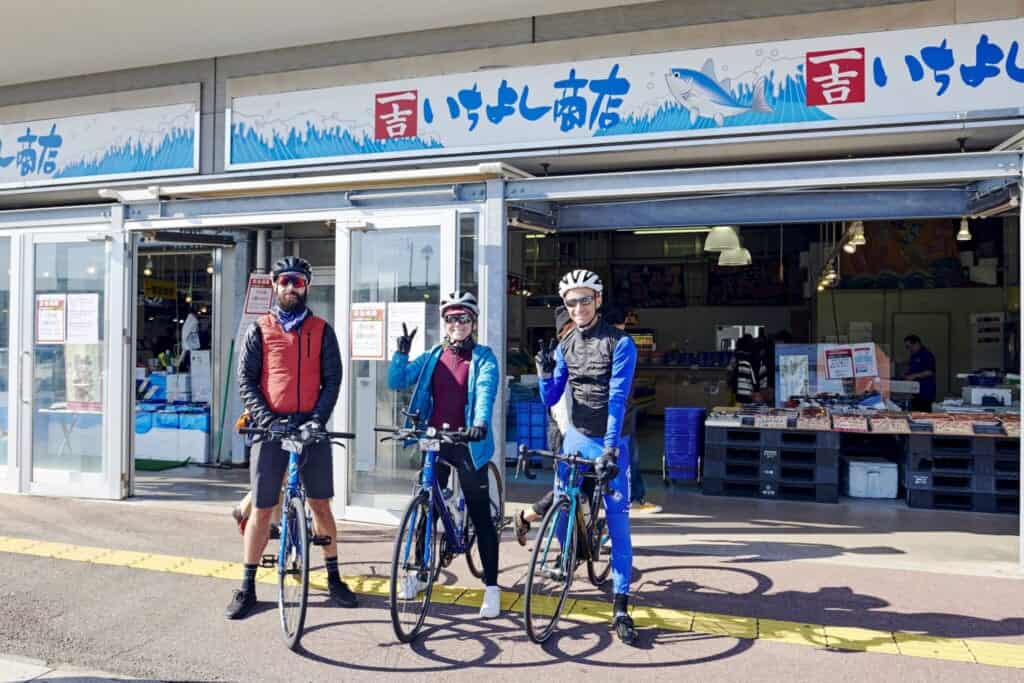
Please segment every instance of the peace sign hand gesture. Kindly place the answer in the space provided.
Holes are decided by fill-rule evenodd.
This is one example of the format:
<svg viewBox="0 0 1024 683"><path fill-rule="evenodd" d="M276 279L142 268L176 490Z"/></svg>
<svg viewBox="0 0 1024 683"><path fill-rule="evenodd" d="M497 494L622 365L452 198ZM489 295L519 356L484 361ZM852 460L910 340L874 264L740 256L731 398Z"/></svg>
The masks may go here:
<svg viewBox="0 0 1024 683"><path fill-rule="evenodd" d="M556 339L552 338L547 344L544 340L540 340L538 344L538 352L535 357L535 361L538 368L543 376L550 376L553 372L556 366L555 353L558 343Z"/></svg>
<svg viewBox="0 0 1024 683"><path fill-rule="evenodd" d="M412 342L417 332L418 328L414 328L411 333L407 329L406 323L402 323L402 327L403 335L397 338L397 352L408 355L410 353Z"/></svg>

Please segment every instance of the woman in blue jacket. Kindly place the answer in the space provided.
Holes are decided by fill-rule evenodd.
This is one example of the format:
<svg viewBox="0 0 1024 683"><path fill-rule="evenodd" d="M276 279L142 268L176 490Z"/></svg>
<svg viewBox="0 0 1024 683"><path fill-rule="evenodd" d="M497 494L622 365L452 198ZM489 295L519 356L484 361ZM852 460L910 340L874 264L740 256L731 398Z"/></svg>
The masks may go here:
<svg viewBox="0 0 1024 683"><path fill-rule="evenodd" d="M485 588L480 617L494 618L500 613L500 591L497 585L498 539L491 512L486 466L494 454L493 436L489 428L495 398L500 379L497 360L490 348L475 343L474 338L479 309L475 296L468 292L453 292L441 300L441 311L445 332L445 341L410 362L409 353L416 329L409 333L404 326L389 368L388 383L391 390L400 390L416 384L408 410L435 428L466 429L470 440L468 445L442 444L440 455L455 465L474 527L482 563ZM415 576L408 576L407 584L399 587L399 597L410 598L424 588ZM450 472L448 467L439 467L436 474L443 489L447 484Z"/></svg>

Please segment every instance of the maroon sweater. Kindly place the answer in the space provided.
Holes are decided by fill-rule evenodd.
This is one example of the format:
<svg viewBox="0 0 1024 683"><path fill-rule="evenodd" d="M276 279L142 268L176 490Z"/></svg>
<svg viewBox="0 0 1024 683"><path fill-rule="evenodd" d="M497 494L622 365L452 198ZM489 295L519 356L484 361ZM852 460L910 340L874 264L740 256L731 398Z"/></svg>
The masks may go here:
<svg viewBox="0 0 1024 683"><path fill-rule="evenodd" d="M453 431L465 427L465 418L468 390L468 379L472 354L471 350L456 351L449 347L442 352L434 370L431 384L433 403L433 409L429 422L430 426L441 428L446 422Z"/></svg>

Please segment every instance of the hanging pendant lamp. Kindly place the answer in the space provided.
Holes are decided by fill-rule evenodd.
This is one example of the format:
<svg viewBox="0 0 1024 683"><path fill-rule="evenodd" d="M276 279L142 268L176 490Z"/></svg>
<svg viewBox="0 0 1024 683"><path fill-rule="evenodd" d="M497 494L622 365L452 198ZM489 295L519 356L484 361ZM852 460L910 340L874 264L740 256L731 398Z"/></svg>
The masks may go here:
<svg viewBox="0 0 1024 683"><path fill-rule="evenodd" d="M744 248L740 247L738 248L722 251L719 257L718 265L724 267L740 267L752 265L752 258L750 252Z"/></svg>
<svg viewBox="0 0 1024 683"><path fill-rule="evenodd" d="M736 250L741 248L738 233L738 229L732 226L716 226L711 230L706 239L704 245L704 251L711 252L723 252L731 250Z"/></svg>

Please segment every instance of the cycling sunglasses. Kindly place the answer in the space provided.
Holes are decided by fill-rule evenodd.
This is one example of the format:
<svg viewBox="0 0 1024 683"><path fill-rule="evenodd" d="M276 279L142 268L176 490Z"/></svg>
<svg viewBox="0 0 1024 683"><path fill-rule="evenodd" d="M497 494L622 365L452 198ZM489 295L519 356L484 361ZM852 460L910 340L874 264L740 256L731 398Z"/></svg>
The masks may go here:
<svg viewBox="0 0 1024 683"><path fill-rule="evenodd" d="M298 274L283 274L278 277L277 283L282 287L291 286L296 289L305 289L308 285L308 280L305 276Z"/></svg>
<svg viewBox="0 0 1024 683"><path fill-rule="evenodd" d="M564 303L567 308L574 308L580 306L588 306L594 303L595 297L591 295L584 296L572 299L565 299Z"/></svg>
<svg viewBox="0 0 1024 683"><path fill-rule="evenodd" d="M461 314L446 315L444 319L447 324L470 324L473 320L473 316L467 313L463 313Z"/></svg>

